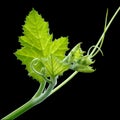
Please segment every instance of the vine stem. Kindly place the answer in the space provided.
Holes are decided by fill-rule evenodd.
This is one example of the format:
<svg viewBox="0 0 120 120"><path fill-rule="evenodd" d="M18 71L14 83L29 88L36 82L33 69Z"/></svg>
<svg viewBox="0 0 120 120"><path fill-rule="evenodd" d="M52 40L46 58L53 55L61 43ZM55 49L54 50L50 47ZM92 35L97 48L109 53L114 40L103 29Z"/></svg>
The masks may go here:
<svg viewBox="0 0 120 120"><path fill-rule="evenodd" d="M56 81L57 80L53 80L53 82L49 84L48 89L47 87L46 92L45 90L43 94L42 92L39 96L37 95L41 92L41 89L40 87L37 89L40 90L40 92L38 91L36 93L33 97L34 98L32 98L27 102L12 112L1 119L2 120L13 120L18 117L22 114L29 110L30 109L38 104L39 104L47 98L51 91L51 89L52 91L55 85Z"/></svg>
<svg viewBox="0 0 120 120"><path fill-rule="evenodd" d="M49 96L56 92L57 91L67 83L79 72L77 71L74 72L65 80L59 85L52 90Z"/></svg>
<svg viewBox="0 0 120 120"><path fill-rule="evenodd" d="M48 89L43 93L40 92L43 90L43 86L46 86L45 85L45 83L40 85L42 85L42 86L40 86L35 94L32 98L33 99L31 99L27 102L12 112L6 116L1 119L2 120L13 120L18 117L22 114L29 110L30 109L38 104L39 104L43 101L48 97L54 93L62 87L74 77L78 72L77 71L73 72L66 80L64 80L61 84L54 88L55 84L56 84L56 80L52 80L55 82L51 84L50 82Z"/></svg>
<svg viewBox="0 0 120 120"><path fill-rule="evenodd" d="M34 103L32 99L30 100L23 105L12 112L6 116L1 119L2 120L13 120L19 116L27 111L33 107L34 106L33 102Z"/></svg>
<svg viewBox="0 0 120 120"><path fill-rule="evenodd" d="M44 82L41 82L39 87L37 91L32 98L35 98L41 95L44 89L45 89L46 81L42 81Z"/></svg>

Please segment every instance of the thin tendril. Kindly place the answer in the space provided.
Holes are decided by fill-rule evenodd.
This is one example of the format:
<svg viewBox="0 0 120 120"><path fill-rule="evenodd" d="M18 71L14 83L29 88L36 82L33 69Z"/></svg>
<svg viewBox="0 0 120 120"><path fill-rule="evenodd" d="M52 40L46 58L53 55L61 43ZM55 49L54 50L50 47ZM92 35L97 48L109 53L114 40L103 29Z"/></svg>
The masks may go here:
<svg viewBox="0 0 120 120"><path fill-rule="evenodd" d="M91 49L96 47L98 52L99 51L100 51L103 57L103 55L104 55L100 47L98 47L94 45L92 46L91 46L87 52L87 55L90 56L90 53ZM96 55L94 54L91 56L94 57Z"/></svg>
<svg viewBox="0 0 120 120"><path fill-rule="evenodd" d="M99 52L101 52L103 56L103 53L101 49L101 47L102 47L105 36L105 34L107 30L107 28L110 26L107 26L107 22L108 14L108 8L106 12L105 22L104 29L103 33L98 42L95 46L94 44L92 47L89 48L90 50L88 50L88 54L91 49L93 46L95 47L94 48L90 54L89 55L92 57L93 57Z"/></svg>
<svg viewBox="0 0 120 120"><path fill-rule="evenodd" d="M94 52L92 56L93 57L99 52L101 52L103 56L103 54L101 48L102 47L105 36L105 33L107 32L105 32L107 24L108 12L108 8L106 12L105 22L104 29L103 33L104 33L102 38L99 44L98 43L98 47L96 44ZM96 50L97 48L97 52Z"/></svg>
<svg viewBox="0 0 120 120"><path fill-rule="evenodd" d="M120 7L116 11L110 20L109 23L107 24L107 17L108 17L108 8L106 13L105 26L104 30L100 38L99 38L99 40L98 40L97 44L95 45L95 48L92 50L92 52L90 53L90 56L95 56L99 52L99 50L98 51L96 51L96 48L99 46L100 46L100 49L102 47L102 44L104 39L105 34L109 28L114 19L113 21L120 10ZM107 25L106 24L107 24ZM96 52L95 51L96 51Z"/></svg>

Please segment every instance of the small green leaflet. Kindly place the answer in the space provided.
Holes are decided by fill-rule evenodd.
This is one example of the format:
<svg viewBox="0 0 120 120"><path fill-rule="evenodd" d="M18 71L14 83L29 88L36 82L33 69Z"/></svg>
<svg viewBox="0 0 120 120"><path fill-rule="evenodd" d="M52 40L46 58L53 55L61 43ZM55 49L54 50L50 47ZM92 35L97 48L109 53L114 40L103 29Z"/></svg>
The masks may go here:
<svg viewBox="0 0 120 120"><path fill-rule="evenodd" d="M81 48L81 44L79 42L69 53L65 59L66 62L71 63L76 62L82 58L84 53L84 52Z"/></svg>
<svg viewBox="0 0 120 120"><path fill-rule="evenodd" d="M94 72L94 70L90 65L94 63L91 58L87 55L84 55L85 52L82 50L80 45L82 44L78 43L70 52L67 57L66 57L64 61L70 64L70 69L75 70L79 72L88 73Z"/></svg>
<svg viewBox="0 0 120 120"><path fill-rule="evenodd" d="M43 19L41 15L39 15L37 11L34 9L32 9L28 15L27 17L26 15L25 23L23 26L23 35L19 37L19 41L21 45L21 48L16 51L15 54L17 57L17 59L22 61L22 64L26 66L26 70L28 71L29 75L40 82L42 81L42 77L33 72L33 71L30 66L32 60L36 58L40 59L42 64L38 64L37 69L37 71L41 71L41 68L42 70L44 66L46 71L47 69L47 76L61 75L62 73L68 69L68 65L65 64L61 61L64 59L66 51L68 50L68 37L61 37L57 39L53 40L53 34L50 34L49 31L49 27L48 22L47 22Z"/></svg>

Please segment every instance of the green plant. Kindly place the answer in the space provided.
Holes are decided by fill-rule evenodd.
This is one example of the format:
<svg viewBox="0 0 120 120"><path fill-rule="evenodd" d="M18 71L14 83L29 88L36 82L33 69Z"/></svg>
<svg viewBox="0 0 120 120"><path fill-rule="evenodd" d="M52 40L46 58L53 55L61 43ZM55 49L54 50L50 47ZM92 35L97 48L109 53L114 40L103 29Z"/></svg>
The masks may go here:
<svg viewBox="0 0 120 120"><path fill-rule="evenodd" d="M81 48L81 43L79 43L70 51L68 55L67 56L65 52L69 50L68 46L69 40L68 42L68 37L61 37L58 39L53 40L53 34L49 34L49 27L48 22L44 21L44 20L41 15L39 15L37 11L34 9L32 9L26 18L25 23L23 26L23 35L19 37L19 41L22 47L19 49L14 53L18 60L21 60L23 65L25 65L28 72L28 75L32 77L33 79L37 80L40 85L40 86L34 96L26 103L20 107L3 118L1 119L4 120L12 120L16 118L28 110L44 101L47 98L58 90L74 77L77 73L82 72L87 73L91 73L95 71L92 67L93 62L94 64L93 57L97 55L98 52L101 52L103 56L103 54L101 48L104 40L105 34L110 26L112 22L120 10L120 6L107 24L108 11L107 9L105 21L104 30L98 41L96 45L91 46L86 55L85 53ZM72 75L71 75L59 85L57 85L57 81L59 77L59 76L63 75L65 71L69 70L70 69L74 71ZM48 86L45 85L48 83Z"/></svg>

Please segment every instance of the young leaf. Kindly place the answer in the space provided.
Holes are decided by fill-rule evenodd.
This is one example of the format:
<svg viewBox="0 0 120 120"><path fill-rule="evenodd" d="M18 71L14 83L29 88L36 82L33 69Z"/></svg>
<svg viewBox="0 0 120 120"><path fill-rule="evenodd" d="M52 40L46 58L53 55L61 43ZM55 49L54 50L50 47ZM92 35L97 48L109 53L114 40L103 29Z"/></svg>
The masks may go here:
<svg viewBox="0 0 120 120"><path fill-rule="evenodd" d="M69 53L65 59L66 62L71 63L76 61L76 62L82 58L84 53L84 52L81 48L81 44L79 42Z"/></svg>
<svg viewBox="0 0 120 120"><path fill-rule="evenodd" d="M90 73L96 71L91 67L93 66L89 66L95 62L93 61L92 60L89 56L86 55L84 56L76 62L73 63L71 67L71 69L75 70L79 72L86 73Z"/></svg>
<svg viewBox="0 0 120 120"><path fill-rule="evenodd" d="M70 52L66 58L65 57L64 61L70 64L70 69L75 70L79 72L88 73L94 72L94 70L90 65L94 63L90 57L86 55L84 55L84 51L82 50L80 46L82 44L78 43Z"/></svg>
<svg viewBox="0 0 120 120"><path fill-rule="evenodd" d="M27 17L26 15L25 23L23 26L23 35L19 37L19 41L22 47L15 52L15 56L16 55L18 59L22 61L22 64L26 66L26 70L28 71L29 75L41 82L42 81L41 76L40 76L33 72L33 71L30 66L33 59L37 58L41 60L44 59L51 59L47 57L51 55L51 54L59 59L58 61L61 60L61 62L64 58L65 57L65 53L68 49L68 37L61 37L53 41L53 35L49 33L49 27L48 22L44 21L44 20L41 15L39 15L37 11L33 9L32 9L28 15ZM44 66L40 65L38 66L37 67L36 65L37 71L41 71ZM60 74L65 70L63 70L60 72L54 73L54 75L58 75L58 73ZM50 65L53 66L53 64ZM56 67L55 65L54 67Z"/></svg>

